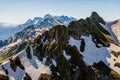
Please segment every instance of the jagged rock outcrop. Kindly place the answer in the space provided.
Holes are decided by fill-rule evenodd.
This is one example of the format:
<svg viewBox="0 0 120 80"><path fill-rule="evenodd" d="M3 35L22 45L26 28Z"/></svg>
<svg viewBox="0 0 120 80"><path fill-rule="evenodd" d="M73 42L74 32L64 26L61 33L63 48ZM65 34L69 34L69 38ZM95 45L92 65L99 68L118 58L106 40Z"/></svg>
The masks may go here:
<svg viewBox="0 0 120 80"><path fill-rule="evenodd" d="M98 15L97 12L92 12L91 16L89 17L96 23L100 23L105 24L106 23L103 19L103 18Z"/></svg>
<svg viewBox="0 0 120 80"><path fill-rule="evenodd" d="M84 25L85 24L80 23L85 20L81 20L79 21L72 21L68 26L69 34L76 39L78 39L79 40L82 35L86 35L87 33L87 31Z"/></svg>
<svg viewBox="0 0 120 80"><path fill-rule="evenodd" d="M70 37L72 37L76 39L81 40L81 42L80 51L83 52L85 48L85 44L84 39L81 38L82 35L87 36L92 35L93 39L94 39L99 42L92 41L98 46L98 43L104 45L102 46L107 46L107 43L112 43L112 41L108 36L106 39L107 34L103 34L103 33L97 26L90 18L85 19L87 20L78 20L81 22L75 21L71 22L69 26L68 24L68 27L66 27L62 25L58 25L54 27L48 31L44 33L41 36L43 37L38 37L37 39L39 38L40 44L42 44L42 50L42 54L40 51L38 54L45 55L42 57L47 59L46 60L45 64L52 67L50 67L51 69L53 78L56 79L60 78L62 80L100 80L98 79L105 80L109 79L113 80L114 78L105 74L107 76L105 77L99 77L100 73L96 73L92 66L87 66L83 60L83 57L77 49L76 46L71 46L70 47L68 39L69 41ZM66 58L65 54L68 55L69 55L69 59ZM81 23L85 23L83 24L81 26ZM56 61L53 63L54 59ZM47 34L45 35L47 36L43 36L43 35ZM109 70L108 66L107 69ZM41 40L45 39L44 40L44 41ZM40 48L38 50L40 49L41 50L41 48ZM43 60L42 58L41 60ZM104 75L103 73L102 75ZM117 80L117 78L115 79ZM107 39L108 38L110 39Z"/></svg>
<svg viewBox="0 0 120 80"><path fill-rule="evenodd" d="M110 33L102 27L101 27L100 23L104 24L104 26L106 22L103 20L104 19L100 17L96 12L92 12L91 16L90 17L91 20L95 23L96 23L97 27L104 33L110 35Z"/></svg>
<svg viewBox="0 0 120 80"><path fill-rule="evenodd" d="M90 36L91 34L94 43L95 43L97 48L101 47L97 44L100 44L104 46L109 47L110 45L110 43L115 43L107 36L109 35L108 31L107 31L99 25L98 24L98 23L102 22L101 23L105 24L104 20L101 18L95 13L94 12L90 18L86 18L86 20L81 19L81 20L71 22L68 26L69 27L61 26L63 25L58 25L54 27L48 31L44 33L44 36L47 32L47 35L43 37L39 37L40 40L38 41L41 41L43 47L42 50L43 50L42 54L44 54L44 57L42 58L46 57L46 65L51 66L52 75L55 79L59 78L62 80L100 80L98 79L105 80L116 80L120 78L120 77L116 77L110 76L108 76L112 74L111 73L104 73L95 72L94 68L99 69L98 67L94 66L87 66L83 60L83 57L77 49L76 46L70 46L68 41L72 36L74 39L81 40L81 42L80 51L83 52L85 48L85 44L84 39L81 38L81 36ZM66 55L64 54L69 55L70 58L68 59L63 55ZM111 71L113 71L107 67L106 66L106 70ZM55 60L56 62L56 64L51 61ZM43 40L44 39L43 43L41 40ZM99 75L103 75L103 76L99 76ZM105 67L104 65L103 69ZM41 36L43 36L42 34ZM39 54L41 54L40 52ZM99 29L98 27L99 26ZM104 75L105 74L105 77Z"/></svg>

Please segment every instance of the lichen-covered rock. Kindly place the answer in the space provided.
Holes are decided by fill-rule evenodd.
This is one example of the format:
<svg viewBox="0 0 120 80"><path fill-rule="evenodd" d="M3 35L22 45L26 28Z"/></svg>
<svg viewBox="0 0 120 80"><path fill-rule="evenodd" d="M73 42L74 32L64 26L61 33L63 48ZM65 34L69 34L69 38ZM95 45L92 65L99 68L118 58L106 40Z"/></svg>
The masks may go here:
<svg viewBox="0 0 120 80"><path fill-rule="evenodd" d="M40 61L42 61L44 56L44 53L42 49L43 45L43 43L38 43L40 44L36 43L33 43L32 47L33 49L33 55L37 56ZM39 41L40 41L40 40L39 39Z"/></svg>
<svg viewBox="0 0 120 80"><path fill-rule="evenodd" d="M69 37L68 30L66 26L62 25L57 25L55 26L51 29L48 31L48 40L53 41L54 40L60 44L58 45L63 45L67 43L68 43Z"/></svg>
<svg viewBox="0 0 120 80"><path fill-rule="evenodd" d="M97 26L103 33L110 35L110 33L102 27L101 27L100 23L104 24L104 26L106 22L95 12L92 12L91 16L90 17L90 18Z"/></svg>
<svg viewBox="0 0 120 80"><path fill-rule="evenodd" d="M87 33L84 26L78 21L72 21L68 26L68 28L70 36L72 36L74 38L79 40L82 34L83 35L87 34Z"/></svg>
<svg viewBox="0 0 120 80"><path fill-rule="evenodd" d="M112 39L109 39L111 38L107 36L109 35L105 34L102 30L100 30L96 24L96 23L93 22L90 18L86 18L86 22L88 23L88 29L90 33L91 36L92 34L93 42L95 42L96 45L101 44L104 46L109 47L111 45L108 43L114 43ZM101 26L100 25L100 27L101 27Z"/></svg>
<svg viewBox="0 0 120 80"><path fill-rule="evenodd" d="M34 39L34 43L38 44L41 43L41 35L39 35Z"/></svg>

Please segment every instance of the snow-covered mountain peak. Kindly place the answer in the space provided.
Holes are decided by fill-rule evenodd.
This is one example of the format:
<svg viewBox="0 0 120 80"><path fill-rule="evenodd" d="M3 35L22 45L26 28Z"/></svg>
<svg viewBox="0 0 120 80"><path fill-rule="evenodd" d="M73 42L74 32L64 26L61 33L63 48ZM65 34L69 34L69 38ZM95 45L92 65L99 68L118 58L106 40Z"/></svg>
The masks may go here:
<svg viewBox="0 0 120 80"><path fill-rule="evenodd" d="M47 26L45 27L50 26L54 26L58 24L62 24L66 25L70 23L71 21L76 20L75 18L62 15L63 16L54 16L50 14L46 14L43 18L39 17L36 17L32 19L27 20L23 25L28 25L26 26L30 25L41 26Z"/></svg>
<svg viewBox="0 0 120 80"><path fill-rule="evenodd" d="M35 22L40 21L38 22L42 21L42 18L40 17L34 17L33 21Z"/></svg>
<svg viewBox="0 0 120 80"><path fill-rule="evenodd" d="M50 18L54 18L54 16L52 16L52 15L48 13L49 14L46 14L43 18L43 19Z"/></svg>
<svg viewBox="0 0 120 80"><path fill-rule="evenodd" d="M29 26L33 25L37 28L40 27L38 28L43 27L50 27L60 24L67 25L72 21L76 19L74 18L73 18L65 16L58 16L56 19L56 17L49 14L46 14L43 18L39 17L35 17L32 19L28 19L25 23L21 24L20 23L17 27L17 25L13 27L13 26L9 24L10 25L3 23L5 24L1 23L3 24L0 24L0 40L4 40L8 38L14 34L21 31L25 28ZM6 29L8 30L6 32ZM11 27L12 27L12 29L10 28ZM11 29L9 29L6 28L9 28ZM2 33L5 32L7 33ZM3 29L4 27L4 31ZM3 25L5 26L2 26Z"/></svg>
<svg viewBox="0 0 120 80"><path fill-rule="evenodd" d="M28 19L25 23L27 24L32 22L32 19Z"/></svg>

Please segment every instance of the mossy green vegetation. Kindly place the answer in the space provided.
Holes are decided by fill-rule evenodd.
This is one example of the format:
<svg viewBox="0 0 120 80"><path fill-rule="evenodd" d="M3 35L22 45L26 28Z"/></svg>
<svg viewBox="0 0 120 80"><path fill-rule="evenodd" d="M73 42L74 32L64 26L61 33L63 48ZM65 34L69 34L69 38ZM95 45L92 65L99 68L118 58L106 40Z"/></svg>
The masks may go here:
<svg viewBox="0 0 120 80"><path fill-rule="evenodd" d="M55 80L51 78L53 77L52 76L47 74L41 74L38 80Z"/></svg>
<svg viewBox="0 0 120 80"><path fill-rule="evenodd" d="M114 43L113 40L108 37L108 34L104 33L103 31L99 29L96 23L89 18L86 18L86 23L87 27L86 30L87 28L90 33L91 36L92 34L92 38L95 39L96 43L95 41L96 46L97 44L101 44L106 47L109 47L111 45L108 43ZM103 26L98 26L101 27Z"/></svg>
<svg viewBox="0 0 120 80"><path fill-rule="evenodd" d="M113 80L120 80L120 75L116 72L113 70L111 70L109 74L110 78Z"/></svg>
<svg viewBox="0 0 120 80"><path fill-rule="evenodd" d="M101 76L101 77L98 77L100 80L106 80L104 79L106 76L108 79L107 80L120 80L120 75L116 72L108 67L108 66L104 64L104 62L100 61L99 63L94 63L93 67L97 69L95 71L97 75ZM103 78L103 79L102 79Z"/></svg>
<svg viewBox="0 0 120 80"><path fill-rule="evenodd" d="M120 51L117 52L112 50L111 53L112 54L116 57L118 58L119 55L120 57Z"/></svg>
<svg viewBox="0 0 120 80"><path fill-rule="evenodd" d="M10 47L3 52L2 52L0 52L0 54L3 53L1 54L3 55L0 55L0 57L2 58L0 59L2 62L2 60L10 57L16 54L25 49L26 45L29 44L27 41L22 40L21 43L15 45Z"/></svg>
<svg viewBox="0 0 120 80"><path fill-rule="evenodd" d="M117 62L113 65L116 67L120 68L120 63L118 62Z"/></svg>

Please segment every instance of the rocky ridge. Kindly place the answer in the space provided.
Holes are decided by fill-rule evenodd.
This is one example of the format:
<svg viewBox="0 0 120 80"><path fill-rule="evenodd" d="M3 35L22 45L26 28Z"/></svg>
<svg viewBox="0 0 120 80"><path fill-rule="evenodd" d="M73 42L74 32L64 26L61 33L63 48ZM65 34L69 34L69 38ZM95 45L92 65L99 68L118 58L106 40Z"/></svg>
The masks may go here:
<svg viewBox="0 0 120 80"><path fill-rule="evenodd" d="M106 60L106 58L111 58L113 55L109 52L107 48L108 48L112 45L119 47L114 40L111 39L109 31L108 31L102 27L99 23L104 24L105 24L105 21L95 12L93 12L91 16L85 19L81 19L77 21L72 21L68 26L62 25L57 25L50 29L51 30L46 31L42 34L37 36L34 40L31 46L28 45L25 50L24 50L15 56L13 56L6 61L9 61L5 63L1 63L0 69L1 69L0 79L8 80L12 80L11 76L14 79L18 79L17 77L13 75L12 76L10 75L14 73L17 75L21 75L21 79L26 80L119 80L120 78L119 68L111 68L111 63ZM47 71L45 72L39 71L39 73L35 74L34 75L36 69L38 69L39 70L41 64L40 63L42 63L42 65L47 67ZM31 66L29 67L26 66L30 60L30 62L35 69L32 69ZM119 55L118 58L115 58L115 61L119 61ZM31 68L33 72L33 74L31 73L30 68ZM26 59L26 63L22 62ZM39 65L35 62L40 62L39 64ZM114 71L117 69L118 73ZM23 73L22 74L22 75L18 73L19 72ZM13 73L9 72L12 70ZM6 65L8 66L10 67L6 67ZM32 77L35 76L37 77Z"/></svg>

